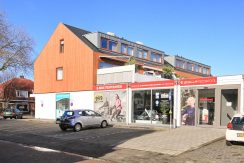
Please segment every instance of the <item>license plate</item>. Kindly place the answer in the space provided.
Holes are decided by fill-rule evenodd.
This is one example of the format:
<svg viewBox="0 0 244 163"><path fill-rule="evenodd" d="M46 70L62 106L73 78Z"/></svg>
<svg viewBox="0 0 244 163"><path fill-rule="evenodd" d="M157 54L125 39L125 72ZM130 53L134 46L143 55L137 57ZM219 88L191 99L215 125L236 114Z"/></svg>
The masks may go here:
<svg viewBox="0 0 244 163"><path fill-rule="evenodd" d="M237 133L237 137L244 137L244 133Z"/></svg>

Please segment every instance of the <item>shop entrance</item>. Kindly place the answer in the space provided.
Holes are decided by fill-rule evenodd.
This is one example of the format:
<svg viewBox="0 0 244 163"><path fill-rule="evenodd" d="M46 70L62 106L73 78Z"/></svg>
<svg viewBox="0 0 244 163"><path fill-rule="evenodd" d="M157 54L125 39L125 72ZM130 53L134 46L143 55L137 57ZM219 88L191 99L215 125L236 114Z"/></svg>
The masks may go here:
<svg viewBox="0 0 244 163"><path fill-rule="evenodd" d="M136 123L140 123L161 124L170 124L170 116L172 119L173 107L173 90L171 89L159 89L155 90L145 90L133 91L133 114L132 112L133 117L133 121Z"/></svg>
<svg viewBox="0 0 244 163"><path fill-rule="evenodd" d="M221 90L221 126L226 126L229 121L230 121L233 116L237 111L238 101L238 89L225 89Z"/></svg>
<svg viewBox="0 0 244 163"><path fill-rule="evenodd" d="M199 124L202 125L213 125L214 120L215 108L215 89L200 89L202 90L198 90L198 96L199 114Z"/></svg>

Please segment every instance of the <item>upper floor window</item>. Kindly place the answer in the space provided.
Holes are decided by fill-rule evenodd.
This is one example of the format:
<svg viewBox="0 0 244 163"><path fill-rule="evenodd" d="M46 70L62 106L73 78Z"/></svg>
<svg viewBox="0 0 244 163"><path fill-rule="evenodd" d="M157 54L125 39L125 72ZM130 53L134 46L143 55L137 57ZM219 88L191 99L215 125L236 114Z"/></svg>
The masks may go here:
<svg viewBox="0 0 244 163"><path fill-rule="evenodd" d="M100 62L99 65L99 69L108 68L115 67L115 65L105 62Z"/></svg>
<svg viewBox="0 0 244 163"><path fill-rule="evenodd" d="M176 67L184 69L185 66L183 65L185 64L184 61L180 60L176 60Z"/></svg>
<svg viewBox="0 0 244 163"><path fill-rule="evenodd" d="M106 48L107 49L108 45L107 47L108 42L107 44L108 40L109 39L103 38L101 38L101 46L102 48Z"/></svg>
<svg viewBox="0 0 244 163"><path fill-rule="evenodd" d="M113 51L117 51L117 42L110 40L109 41L109 50Z"/></svg>
<svg viewBox="0 0 244 163"><path fill-rule="evenodd" d="M187 63L187 70L192 71L193 69L193 65L191 63Z"/></svg>
<svg viewBox="0 0 244 163"><path fill-rule="evenodd" d="M194 64L196 65L194 65L194 70L195 72L199 72L199 65Z"/></svg>
<svg viewBox="0 0 244 163"><path fill-rule="evenodd" d="M121 44L121 53L126 54L127 52L127 45L125 44Z"/></svg>
<svg viewBox="0 0 244 163"><path fill-rule="evenodd" d="M63 80L63 67L60 67L56 69L56 80Z"/></svg>
<svg viewBox="0 0 244 163"><path fill-rule="evenodd" d="M147 51L143 51L143 58L146 59L148 58L148 52Z"/></svg>
<svg viewBox="0 0 244 163"><path fill-rule="evenodd" d="M202 73L206 75L208 74L208 69L206 68L202 68Z"/></svg>
<svg viewBox="0 0 244 163"><path fill-rule="evenodd" d="M134 51L133 47L131 47L129 46L127 50L128 50L128 55L134 56L132 55L134 55Z"/></svg>
<svg viewBox="0 0 244 163"><path fill-rule="evenodd" d="M28 91L18 90L16 90L16 97L23 97L28 98Z"/></svg>
<svg viewBox="0 0 244 163"><path fill-rule="evenodd" d="M142 56L143 50L138 48L137 50L136 57L141 58L142 58Z"/></svg>
<svg viewBox="0 0 244 163"><path fill-rule="evenodd" d="M60 50L59 48L60 52L60 53L64 53L64 39L61 39L60 42Z"/></svg>
<svg viewBox="0 0 244 163"><path fill-rule="evenodd" d="M152 52L150 56L150 60L156 62L162 62L162 60L161 55L157 54Z"/></svg>

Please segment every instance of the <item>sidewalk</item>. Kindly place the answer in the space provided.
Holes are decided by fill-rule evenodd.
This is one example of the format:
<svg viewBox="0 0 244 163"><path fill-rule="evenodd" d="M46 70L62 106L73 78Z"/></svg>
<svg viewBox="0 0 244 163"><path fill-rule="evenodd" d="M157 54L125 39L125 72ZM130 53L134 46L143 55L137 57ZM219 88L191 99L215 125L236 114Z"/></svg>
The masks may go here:
<svg viewBox="0 0 244 163"><path fill-rule="evenodd" d="M160 130L152 133L135 138L129 140L117 146L117 147L122 148L126 148L147 151L154 152L171 155L178 155L187 151L193 150L205 145L210 144L210 143L220 139L224 138L225 133L225 129L208 128L196 127L188 127L184 126L179 128L173 129L168 129L161 131Z"/></svg>

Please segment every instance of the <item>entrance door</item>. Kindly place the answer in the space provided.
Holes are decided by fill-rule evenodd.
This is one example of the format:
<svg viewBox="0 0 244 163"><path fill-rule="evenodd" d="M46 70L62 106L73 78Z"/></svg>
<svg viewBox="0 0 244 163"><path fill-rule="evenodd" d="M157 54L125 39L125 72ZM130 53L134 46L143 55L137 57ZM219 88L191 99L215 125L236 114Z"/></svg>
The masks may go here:
<svg viewBox="0 0 244 163"><path fill-rule="evenodd" d="M214 120L215 108L215 89L201 89L203 90L198 90L199 94L199 124L202 125L213 125Z"/></svg>
<svg viewBox="0 0 244 163"><path fill-rule="evenodd" d="M233 116L237 111L238 101L238 89L225 89L221 90L221 126L226 126Z"/></svg>

